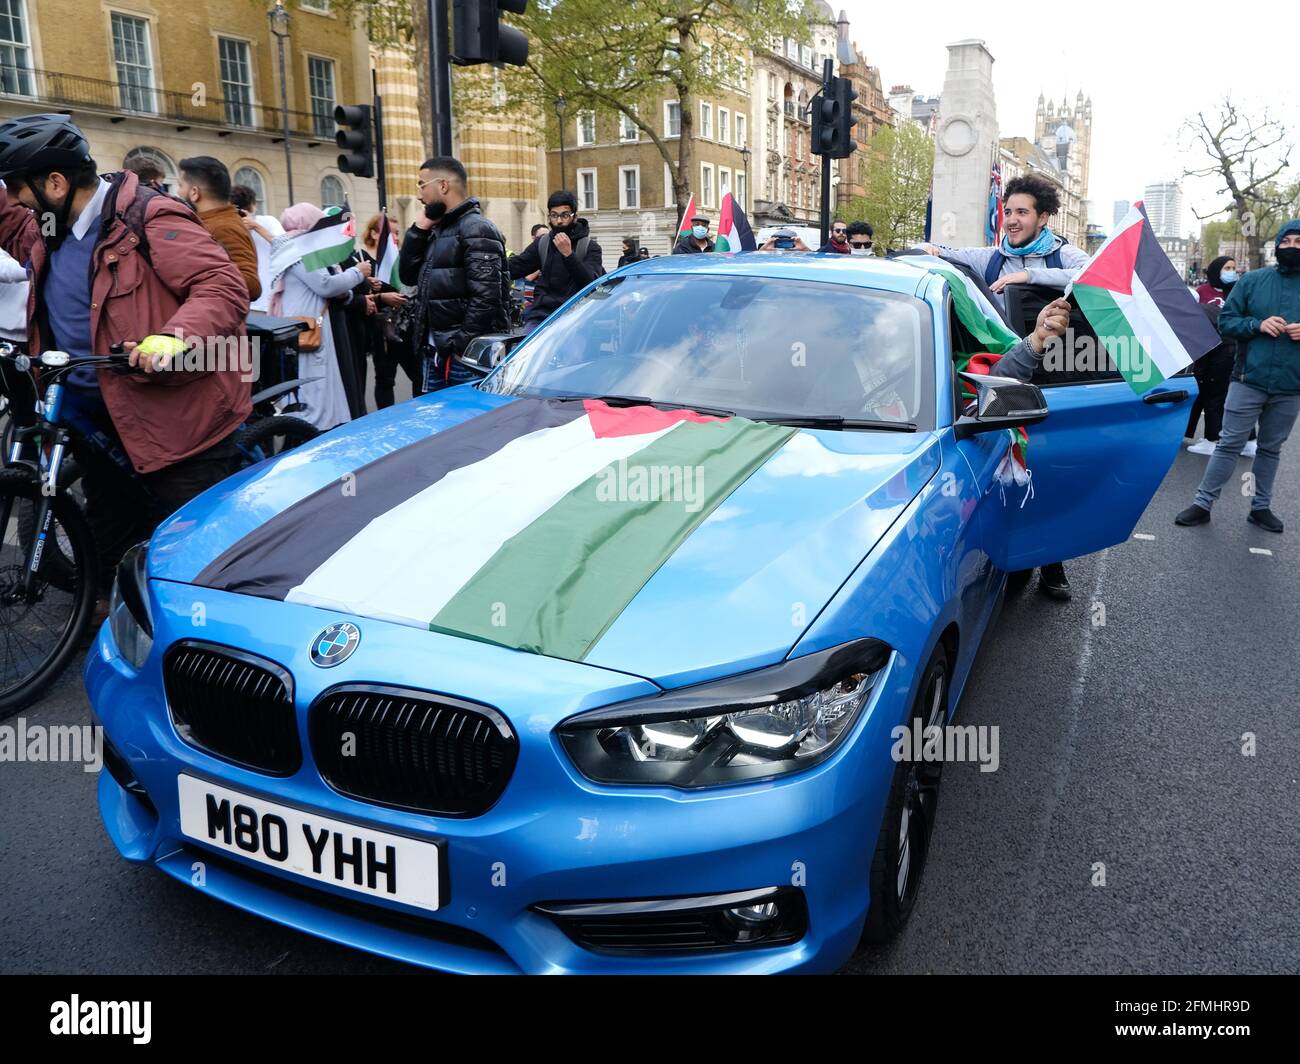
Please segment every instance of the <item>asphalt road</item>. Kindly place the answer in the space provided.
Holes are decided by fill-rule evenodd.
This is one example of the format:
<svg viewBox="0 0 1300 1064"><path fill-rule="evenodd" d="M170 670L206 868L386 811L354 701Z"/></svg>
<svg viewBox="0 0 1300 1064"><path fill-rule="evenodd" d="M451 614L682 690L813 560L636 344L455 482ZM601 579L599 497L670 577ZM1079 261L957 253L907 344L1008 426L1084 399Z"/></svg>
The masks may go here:
<svg viewBox="0 0 1300 1064"><path fill-rule="evenodd" d="M970 684L957 720L1000 727L1000 767L990 774L969 763L947 766L937 830L913 922L890 947L861 950L846 970L854 972L1300 972L1300 682L1300 447L1293 438L1285 454L1274 507L1292 528L1280 537L1246 525L1246 499L1227 496L1207 528L1177 529L1171 517L1189 501L1206 459L1183 453L1138 527L1141 538L1069 565L1076 598L1061 606L1029 590L1008 600ZM325 943L226 907L155 872L121 861L103 832L94 800L95 778L76 765L5 764L0 775L0 973L113 973L410 972L407 967ZM43 725L89 721L79 675L74 671L26 718ZM1242 756L1244 734L1255 735L1255 756Z"/></svg>

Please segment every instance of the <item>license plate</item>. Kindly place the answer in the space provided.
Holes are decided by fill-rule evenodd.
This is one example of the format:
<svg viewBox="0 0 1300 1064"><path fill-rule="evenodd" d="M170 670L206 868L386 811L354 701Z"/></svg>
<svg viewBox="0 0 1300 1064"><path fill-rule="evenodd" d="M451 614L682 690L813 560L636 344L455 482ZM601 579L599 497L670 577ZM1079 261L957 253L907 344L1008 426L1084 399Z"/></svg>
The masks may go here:
<svg viewBox="0 0 1300 1064"><path fill-rule="evenodd" d="M442 900L441 844L375 830L272 802L182 773L178 777L181 832L189 838L314 881L332 884L358 893L387 899L431 911L438 910Z"/></svg>

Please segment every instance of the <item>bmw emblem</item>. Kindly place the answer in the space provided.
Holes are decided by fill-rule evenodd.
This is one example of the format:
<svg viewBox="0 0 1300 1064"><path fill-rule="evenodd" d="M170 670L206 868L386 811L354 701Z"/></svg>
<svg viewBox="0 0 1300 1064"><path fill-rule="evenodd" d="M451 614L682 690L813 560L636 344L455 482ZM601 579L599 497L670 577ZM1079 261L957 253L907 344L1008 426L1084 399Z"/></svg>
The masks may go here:
<svg viewBox="0 0 1300 1064"><path fill-rule="evenodd" d="M360 642L360 630L350 622L334 623L326 628L314 639L310 653L311 660L316 665L323 668L336 666L350 657Z"/></svg>

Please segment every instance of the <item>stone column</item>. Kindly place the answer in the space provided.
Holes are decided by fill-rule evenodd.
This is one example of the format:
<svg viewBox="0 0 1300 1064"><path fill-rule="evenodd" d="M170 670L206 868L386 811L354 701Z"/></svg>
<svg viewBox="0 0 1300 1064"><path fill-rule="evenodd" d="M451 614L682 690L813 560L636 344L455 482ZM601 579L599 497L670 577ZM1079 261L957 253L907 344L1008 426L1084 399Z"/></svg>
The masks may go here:
<svg viewBox="0 0 1300 1064"><path fill-rule="evenodd" d="M983 41L971 39L949 45L949 63L942 94L937 132L933 186L932 241L953 246L985 246L985 233L991 170L998 143L998 132L992 70L994 59Z"/></svg>

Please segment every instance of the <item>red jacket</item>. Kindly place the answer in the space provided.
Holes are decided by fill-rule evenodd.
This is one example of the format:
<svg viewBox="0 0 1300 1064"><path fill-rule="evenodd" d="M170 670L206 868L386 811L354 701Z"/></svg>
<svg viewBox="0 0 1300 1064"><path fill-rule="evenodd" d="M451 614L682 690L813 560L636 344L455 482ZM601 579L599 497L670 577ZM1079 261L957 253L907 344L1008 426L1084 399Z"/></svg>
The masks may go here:
<svg viewBox="0 0 1300 1064"><path fill-rule="evenodd" d="M142 221L151 263L138 250L139 239L123 218L140 185L134 172L114 174L104 207L106 222L100 230L92 257L91 332L93 351L103 354L113 345L160 333L218 340L203 349L213 354L196 368L150 374L119 374L100 369L99 382L107 409L133 465L141 474L157 471L215 445L233 432L251 413L250 382L243 379L235 354L242 346L249 303L247 289L238 269L188 206L165 195L154 195L147 203ZM32 213L13 200L0 202L0 242L20 263L30 261L32 272L28 311L31 350L42 350L37 311L48 258Z"/></svg>

